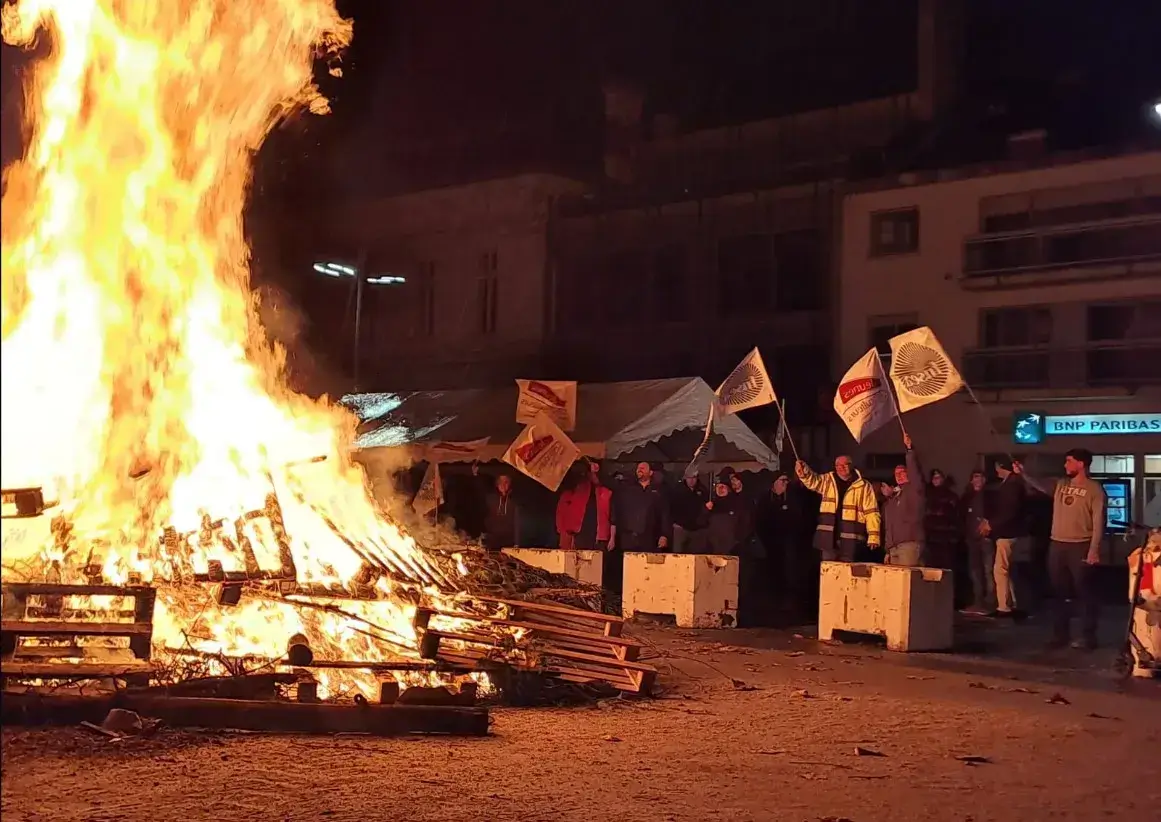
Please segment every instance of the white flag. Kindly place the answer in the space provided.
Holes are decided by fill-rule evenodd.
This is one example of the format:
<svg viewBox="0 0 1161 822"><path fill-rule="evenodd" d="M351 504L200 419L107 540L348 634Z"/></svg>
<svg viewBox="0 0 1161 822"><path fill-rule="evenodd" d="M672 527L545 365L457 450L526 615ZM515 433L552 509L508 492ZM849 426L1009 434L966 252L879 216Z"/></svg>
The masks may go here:
<svg viewBox="0 0 1161 822"><path fill-rule="evenodd" d="M891 420L896 413L877 350L872 348L849 368L840 382L834 398L834 409L846 425L856 442L862 442L865 437Z"/></svg>
<svg viewBox="0 0 1161 822"><path fill-rule="evenodd" d="M580 456L580 450L548 416L542 414L525 427L509 447L503 457L503 461L555 492L574 463Z"/></svg>
<svg viewBox="0 0 1161 822"><path fill-rule="evenodd" d="M897 394L899 411L903 413L947 398L958 392L964 385L962 378L930 328L924 326L894 337L889 340L892 353L890 376Z"/></svg>
<svg viewBox="0 0 1161 822"><path fill-rule="evenodd" d="M425 516L436 510L444 501L442 482L438 463L433 461L428 463L421 485L412 502L413 509L421 516Z"/></svg>
<svg viewBox="0 0 1161 822"><path fill-rule="evenodd" d="M716 392L719 408L723 413L732 414L743 410L773 403L777 400L773 387L759 351L756 347L739 364L719 387Z"/></svg>
<svg viewBox="0 0 1161 822"><path fill-rule="evenodd" d="M785 412L785 400L779 401L779 421L774 440L774 451L780 458L784 448L787 431Z"/></svg>
<svg viewBox="0 0 1161 822"><path fill-rule="evenodd" d="M573 381L544 381L516 379L519 390L516 414L516 422L529 425L542 413L550 419L563 431L571 431L575 429L577 408L577 383Z"/></svg>
<svg viewBox="0 0 1161 822"><path fill-rule="evenodd" d="M486 437L477 440L462 442L449 442L441 441L427 444L425 457L429 462L433 461L438 462L444 461L459 462L469 461L479 457L483 450L490 443L490 438Z"/></svg>

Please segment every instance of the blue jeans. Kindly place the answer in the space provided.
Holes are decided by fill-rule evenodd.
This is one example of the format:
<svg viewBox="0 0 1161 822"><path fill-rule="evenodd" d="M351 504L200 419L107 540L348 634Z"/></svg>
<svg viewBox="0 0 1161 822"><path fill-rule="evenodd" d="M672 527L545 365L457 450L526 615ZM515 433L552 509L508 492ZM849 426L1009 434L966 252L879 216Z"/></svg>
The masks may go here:
<svg viewBox="0 0 1161 822"><path fill-rule="evenodd" d="M891 546L887 552L886 564L898 566L913 567L921 567L923 563L923 544L916 541L907 541Z"/></svg>

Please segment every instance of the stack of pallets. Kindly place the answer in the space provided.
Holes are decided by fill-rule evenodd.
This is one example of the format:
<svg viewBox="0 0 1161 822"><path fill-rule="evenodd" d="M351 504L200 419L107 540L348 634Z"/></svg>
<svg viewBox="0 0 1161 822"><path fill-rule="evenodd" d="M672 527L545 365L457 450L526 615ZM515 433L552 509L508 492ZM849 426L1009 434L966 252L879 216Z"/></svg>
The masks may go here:
<svg viewBox="0 0 1161 822"><path fill-rule="evenodd" d="M139 684L147 683L153 670L150 662L156 589L146 586L78 585L39 583L5 583L0 588L0 679L25 679L75 680L108 678ZM110 597L132 600L132 607L114 612L94 609L91 597ZM87 642L93 637L125 639L124 648L118 648Z"/></svg>
<svg viewBox="0 0 1161 822"><path fill-rule="evenodd" d="M574 608L523 601L474 597L499 609L500 617L425 609L417 610L415 625L421 637L420 653L423 658L484 670L491 664L505 664L518 668L539 671L560 680L583 684L608 683L625 692L636 694L649 694L656 676L656 668L638 661L641 643L622 635L624 620L618 617ZM475 623L469 631L446 626L448 622L462 621Z"/></svg>

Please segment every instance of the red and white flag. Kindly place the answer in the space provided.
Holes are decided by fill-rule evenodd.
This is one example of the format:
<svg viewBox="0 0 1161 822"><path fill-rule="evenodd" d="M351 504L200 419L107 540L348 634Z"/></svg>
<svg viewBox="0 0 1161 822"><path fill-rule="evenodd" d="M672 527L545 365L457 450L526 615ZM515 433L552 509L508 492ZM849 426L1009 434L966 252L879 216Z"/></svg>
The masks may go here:
<svg viewBox="0 0 1161 822"><path fill-rule="evenodd" d="M425 456L428 461L441 462L462 462L476 460L490 441L489 436L477 440L462 442L448 442L444 441L434 442L427 445Z"/></svg>
<svg viewBox="0 0 1161 822"><path fill-rule="evenodd" d="M555 492L574 463L580 457L581 451L552 420L542 414L524 428L507 450L502 459L506 463Z"/></svg>
<svg viewBox="0 0 1161 822"><path fill-rule="evenodd" d="M861 443L866 436L892 420L897 414L877 350L872 348L849 368L840 382L834 398L834 409L846 425L855 441Z"/></svg>
<svg viewBox="0 0 1161 822"><path fill-rule="evenodd" d="M573 431L576 426L577 400L577 383L573 381L545 381L516 379L519 390L516 414L516 423L532 424L539 415L543 414L553 421L562 431Z"/></svg>

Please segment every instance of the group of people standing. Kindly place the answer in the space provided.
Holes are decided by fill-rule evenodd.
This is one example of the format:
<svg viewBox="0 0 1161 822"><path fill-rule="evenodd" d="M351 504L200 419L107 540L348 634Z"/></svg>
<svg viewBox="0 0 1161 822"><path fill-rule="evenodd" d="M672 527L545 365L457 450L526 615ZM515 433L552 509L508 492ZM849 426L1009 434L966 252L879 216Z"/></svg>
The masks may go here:
<svg viewBox="0 0 1161 822"><path fill-rule="evenodd" d="M786 473L776 473L768 490L750 494L739 474L727 469L714 476L708 488L694 475L671 484L648 462L637 463L633 477L603 477L599 462L583 459L574 465L556 498L554 528L560 549L606 550L604 586L620 591L624 552L666 551L739 555L761 570L756 585L798 611L817 595L817 575L807 572L821 561L877 561L900 566L926 566L966 570L971 583L969 610L1018 621L1026 616L1030 601L1033 504L1038 493L1054 500L1048 569L1056 606L1054 644L1068 643L1072 602L1083 605L1080 645L1088 647L1096 643L1097 602L1091 568L1099 563L1104 526L1104 488L1087 474L1093 455L1081 449L1070 451L1064 462L1065 478L1054 484L1030 477L1018 461L999 459L991 483L982 471L974 471L964 492L958 495L951 480L937 469L925 475L910 437L904 434L905 458L894 470L893 482L877 484L863 477L848 455L836 458L832 472L816 473L803 461L796 462L797 488ZM487 550L519 545L521 506L513 497L511 476L502 473L483 497L476 530Z"/></svg>
<svg viewBox="0 0 1161 822"><path fill-rule="evenodd" d="M1103 486L1088 475L1093 455L1085 449L1070 450L1064 460L1065 477L1054 483L1029 476L1021 463L1009 457L995 462L995 481L990 484L982 471L974 471L966 491L958 498L943 472L933 471L925 482L910 436L904 435L905 461L894 469L894 483L882 483L878 490L855 469L849 456L839 456L832 471L819 475L800 460L795 470L804 487L820 496L821 504L814 544L824 560L852 562L865 557L867 552L882 551L882 561L891 565L954 568L967 564L973 599L968 609L1000 618L1023 620L1030 602L1029 567L1032 561L1032 501L1036 493L1051 498L1053 506L1048 568L1055 608L1052 645L1068 645L1073 603L1081 603L1081 635L1073 645L1090 649L1097 643L1098 599L1093 577L1105 529L1105 496ZM962 547L966 556L956 557L957 546Z"/></svg>

